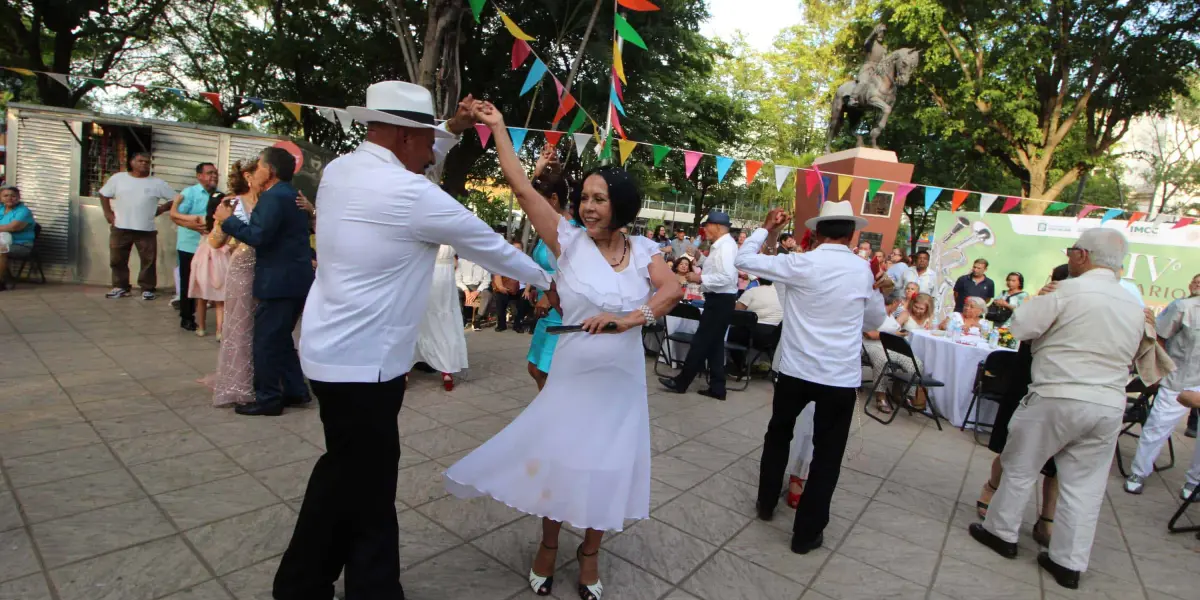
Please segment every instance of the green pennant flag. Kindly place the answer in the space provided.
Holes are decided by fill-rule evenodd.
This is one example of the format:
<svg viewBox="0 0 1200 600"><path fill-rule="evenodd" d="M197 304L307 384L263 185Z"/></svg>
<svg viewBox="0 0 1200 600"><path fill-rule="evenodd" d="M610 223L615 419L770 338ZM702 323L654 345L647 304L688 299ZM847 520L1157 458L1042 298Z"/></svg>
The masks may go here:
<svg viewBox="0 0 1200 600"><path fill-rule="evenodd" d="M870 179L868 186L868 195L867 202L871 202L883 184L883 181L876 179Z"/></svg>
<svg viewBox="0 0 1200 600"><path fill-rule="evenodd" d="M662 161L671 150L669 147L661 145L653 145L653 163L655 167L659 167Z"/></svg>
<svg viewBox="0 0 1200 600"><path fill-rule="evenodd" d="M586 118L585 112L581 109L577 111L576 115L568 129L568 133L573 134L581 128L585 122Z"/></svg>
<svg viewBox="0 0 1200 600"><path fill-rule="evenodd" d="M1045 213L1057 212L1063 210L1070 204L1066 202L1055 202L1046 207Z"/></svg>
<svg viewBox="0 0 1200 600"><path fill-rule="evenodd" d="M614 13L614 22L615 28L620 36L630 43L644 49L648 48L641 37L625 18L618 13Z"/></svg>
<svg viewBox="0 0 1200 600"><path fill-rule="evenodd" d="M603 145L601 154L599 155L599 159L603 161L611 160L612 156L612 147L613 137L611 129L608 136Z"/></svg>
<svg viewBox="0 0 1200 600"><path fill-rule="evenodd" d="M105 87L106 83L105 81L100 79L94 78L90 78L86 80L86 82L98 87Z"/></svg>
<svg viewBox="0 0 1200 600"><path fill-rule="evenodd" d="M477 24L481 22L481 18L480 20L482 10L487 0L469 0L470 7Z"/></svg>

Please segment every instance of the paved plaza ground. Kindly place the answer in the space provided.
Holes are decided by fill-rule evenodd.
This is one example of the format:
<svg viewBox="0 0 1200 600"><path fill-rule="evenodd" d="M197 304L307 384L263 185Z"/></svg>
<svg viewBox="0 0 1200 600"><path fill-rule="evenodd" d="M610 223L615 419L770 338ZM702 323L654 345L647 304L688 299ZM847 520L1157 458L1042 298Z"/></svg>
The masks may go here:
<svg viewBox="0 0 1200 600"><path fill-rule="evenodd" d="M194 381L215 368L217 343L182 332L167 301L106 300L97 288L25 285L0 296L0 600L170 600L267 599L274 571L291 533L310 470L324 445L316 409L290 409L280 418L248 418L210 407L210 392ZM753 518L761 439L770 413L770 384L758 381L723 403L695 395L663 395L650 385L653 451L652 518L605 538L601 560L606 599L732 600L1113 598L1195 599L1200 570L1200 543L1193 534L1170 535L1166 529L1194 442L1176 434L1177 467L1149 479L1142 497L1124 494L1114 465L1088 571L1078 593L1060 588L1035 565L1036 548L1025 525L1019 559L1005 561L969 538L965 527L976 520L974 503L994 455L957 429L936 430L929 421L901 415L890 427L857 416L823 549L802 557L787 549L792 513L784 504L771 524ZM538 521L488 499L462 501L446 495L440 475L447 466L506 425L536 394L523 361L530 336L489 330L468 334L471 368L454 393L445 393L434 376L414 376L399 419L403 446L397 498L404 586L409 600L533 598L524 581L539 533ZM574 599L576 532L564 532L555 598ZM586 436L586 423L562 423ZM1131 438L1122 438L1127 456L1132 454Z"/></svg>

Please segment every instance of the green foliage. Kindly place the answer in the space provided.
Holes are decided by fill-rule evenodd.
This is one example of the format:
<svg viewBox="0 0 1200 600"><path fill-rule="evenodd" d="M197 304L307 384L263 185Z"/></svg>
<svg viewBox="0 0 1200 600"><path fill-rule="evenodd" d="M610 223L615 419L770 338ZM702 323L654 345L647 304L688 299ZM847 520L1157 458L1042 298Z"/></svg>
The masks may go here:
<svg viewBox="0 0 1200 600"><path fill-rule="evenodd" d="M510 215L508 200L494 197L481 190L470 190L466 193L458 195L457 200L474 213L488 225L493 227L507 223Z"/></svg>

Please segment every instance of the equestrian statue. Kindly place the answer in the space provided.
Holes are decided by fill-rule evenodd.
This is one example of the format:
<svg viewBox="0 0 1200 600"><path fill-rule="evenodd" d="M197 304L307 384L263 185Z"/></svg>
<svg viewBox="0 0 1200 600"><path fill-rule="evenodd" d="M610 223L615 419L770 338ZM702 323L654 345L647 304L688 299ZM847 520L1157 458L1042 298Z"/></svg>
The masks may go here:
<svg viewBox="0 0 1200 600"><path fill-rule="evenodd" d="M886 126L888 118L897 99L898 88L908 84L919 63L919 51L905 47L889 54L881 39L886 30L886 25L878 24L866 41L864 47L866 58L855 81L849 81L838 87L833 98L831 116L827 135L826 152L830 152L830 143L838 134L845 122L853 132L869 106L879 110L880 116L876 125L870 131L871 147L878 148L877 139ZM858 147L863 145L862 135L856 135Z"/></svg>

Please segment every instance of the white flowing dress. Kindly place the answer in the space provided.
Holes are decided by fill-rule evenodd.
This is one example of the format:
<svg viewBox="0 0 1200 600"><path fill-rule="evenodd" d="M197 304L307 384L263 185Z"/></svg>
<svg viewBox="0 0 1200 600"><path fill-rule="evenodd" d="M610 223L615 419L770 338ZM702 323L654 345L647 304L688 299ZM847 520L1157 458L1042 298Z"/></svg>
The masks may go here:
<svg viewBox="0 0 1200 600"><path fill-rule="evenodd" d="M618 334L571 333L560 336L544 389L507 427L451 467L445 474L447 490L462 499L486 495L522 512L564 522L579 528L622 531L626 519L648 518L650 494L650 437L645 363L640 326ZM652 292L647 269L658 246L642 236L632 237L629 266L619 272L614 271L583 229L560 220L558 227L560 250L555 277L566 324L576 324L601 312L620 314L635 311L648 300Z"/></svg>
<svg viewBox="0 0 1200 600"><path fill-rule="evenodd" d="M418 338L413 357L413 363L425 362L441 373L456 373L468 368L468 354L455 282L455 251L452 246L442 245L439 249L435 263L426 312L420 325Z"/></svg>

